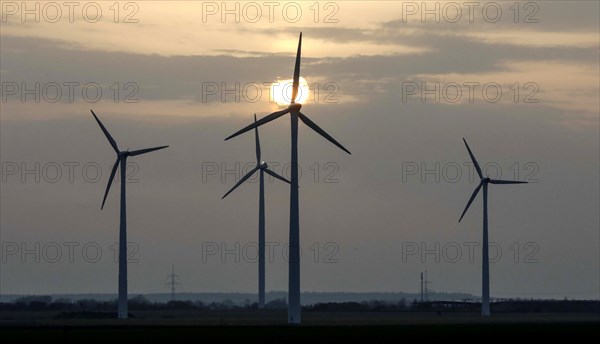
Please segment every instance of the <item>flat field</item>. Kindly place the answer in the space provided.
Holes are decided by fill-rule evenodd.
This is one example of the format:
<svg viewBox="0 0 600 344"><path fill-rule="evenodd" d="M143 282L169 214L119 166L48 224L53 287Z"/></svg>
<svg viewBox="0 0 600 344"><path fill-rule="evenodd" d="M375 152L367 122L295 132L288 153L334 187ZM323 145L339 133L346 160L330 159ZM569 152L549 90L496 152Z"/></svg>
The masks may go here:
<svg viewBox="0 0 600 344"><path fill-rule="evenodd" d="M485 319L474 313L359 312L304 312L302 326L287 326L286 321L286 312L277 310L255 311L222 311L175 310L171 311L132 311L133 318L124 321L115 319L90 318L56 319L60 312L0 312L0 337L3 341L38 342L49 340L58 340L62 342L105 342L117 338L131 342L154 342L161 339L167 342L209 339L232 339L248 341L270 338L302 339L312 342L350 341L378 337L383 341L399 342L404 339L458 337L474 340L482 335L489 335L496 339L500 338L513 339L552 337L569 338L579 335L600 335L600 314L560 313L507 313L495 314ZM93 317L98 314L86 314Z"/></svg>

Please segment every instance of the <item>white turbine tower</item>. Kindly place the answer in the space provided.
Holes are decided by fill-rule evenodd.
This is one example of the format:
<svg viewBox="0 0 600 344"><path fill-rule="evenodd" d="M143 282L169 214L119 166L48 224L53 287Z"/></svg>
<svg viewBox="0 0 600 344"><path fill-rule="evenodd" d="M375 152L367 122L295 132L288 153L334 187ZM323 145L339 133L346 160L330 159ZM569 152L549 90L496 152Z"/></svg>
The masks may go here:
<svg viewBox="0 0 600 344"><path fill-rule="evenodd" d="M489 268L488 217L488 184L523 184L528 182L520 181L497 180L487 177L483 177L481 169L478 163L464 138L463 140L480 179L480 183L474 191L471 196L458 222L460 222L481 188L483 187L483 221L482 266L482 316L490 316L489 294Z"/></svg>
<svg viewBox="0 0 600 344"><path fill-rule="evenodd" d="M118 319L126 319L128 316L127 301L127 241L126 229L127 225L126 218L126 161L129 156L135 156L143 154L168 147L169 146L163 146L138 150L132 151L120 151L115 141L96 115L91 109L91 111L94 117L114 150L117 154L117 158L110 175L102 203L101 209L103 209L107 196L111 186L119 164L121 165L121 172L120 176L121 188L119 245L119 257L118 294Z"/></svg>
<svg viewBox="0 0 600 344"><path fill-rule="evenodd" d="M328 140L335 145L349 154L351 153L304 114L300 112L302 105L295 102L298 95L300 72L302 33L300 35L295 64L291 102L287 109L275 112L240 130L225 139L228 140L245 132L269 122L289 113L291 120L291 173L290 196L290 222L289 245L289 278L288 301L288 323L293 324L299 324L301 320L300 285L300 249L299 226L299 200L298 177L298 150L297 146L298 136L298 119L302 120L306 125Z"/></svg>
<svg viewBox="0 0 600 344"><path fill-rule="evenodd" d="M258 233L259 259L259 284L258 305L259 309L263 309L265 304L265 213L264 190L264 172L276 178L289 184L288 180L269 169L267 164L261 160L261 150L259 138L258 127L255 127L255 140L257 164L255 168L250 171L221 198L223 199L252 176L256 171L260 171L259 202L259 229ZM256 121L256 115L254 115L255 123Z"/></svg>

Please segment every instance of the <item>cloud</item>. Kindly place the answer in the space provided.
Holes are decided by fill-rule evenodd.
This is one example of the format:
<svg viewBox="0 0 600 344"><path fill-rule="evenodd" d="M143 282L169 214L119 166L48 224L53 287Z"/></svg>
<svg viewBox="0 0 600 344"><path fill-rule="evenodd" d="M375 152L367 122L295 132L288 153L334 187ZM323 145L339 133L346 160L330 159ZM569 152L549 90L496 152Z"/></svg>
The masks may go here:
<svg viewBox="0 0 600 344"><path fill-rule="evenodd" d="M224 52L217 56L164 56L77 49L60 40L3 36L3 54L2 76L5 82L25 83L31 88L38 81L42 87L50 83L79 82L75 93L79 101L86 83L100 84L104 101L115 96L115 87L119 88L120 98L133 94L133 98L143 101L179 101L184 103L223 103L272 105L268 95L269 83L281 78L286 79L291 75L290 62L293 56L264 52ZM592 65L598 52L590 48L540 47L481 43L470 38L432 36L420 43L434 46L436 50L417 54L383 55L368 56L360 55L343 58L303 58L303 75L325 95L329 92L322 87L329 82L337 85L340 97L350 101L354 100L369 101L368 90L374 89L396 95L402 93L402 82L419 79L422 75L445 75L448 81L466 80L483 83L490 82L538 82L544 88L541 79L546 72L564 65L566 74L571 65ZM571 94L588 94L596 89L596 85L587 78L585 82L570 82ZM593 111L597 106L592 99L574 98L584 108ZM124 87L132 81L139 89ZM62 86L63 99L67 98L67 88ZM564 101L555 101L554 105L561 107ZM9 98L14 101L20 98L18 94ZM228 94L225 89L234 90L238 91ZM545 78L545 82L558 81ZM505 77L510 76L516 80L510 80Z"/></svg>

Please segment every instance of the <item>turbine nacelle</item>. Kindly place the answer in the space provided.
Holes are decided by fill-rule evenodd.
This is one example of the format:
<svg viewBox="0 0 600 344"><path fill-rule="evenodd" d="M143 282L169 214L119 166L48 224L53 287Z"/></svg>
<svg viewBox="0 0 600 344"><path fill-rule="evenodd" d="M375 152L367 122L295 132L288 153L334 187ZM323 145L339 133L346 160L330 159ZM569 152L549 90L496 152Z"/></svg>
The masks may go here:
<svg viewBox="0 0 600 344"><path fill-rule="evenodd" d="M249 179L252 175L258 171L266 173L273 177L289 184L290 184L290 181L276 173L268 168L268 164L262 161L257 164L257 166L251 170L234 185L222 198L223 199L229 195L232 192L239 186Z"/></svg>
<svg viewBox="0 0 600 344"><path fill-rule="evenodd" d="M482 178L481 181L481 183L489 183L491 179L492 178L487 177L486 178Z"/></svg>
<svg viewBox="0 0 600 344"><path fill-rule="evenodd" d="M300 112L301 108L302 108L302 104L298 103L293 103L288 106L288 110L291 112Z"/></svg>

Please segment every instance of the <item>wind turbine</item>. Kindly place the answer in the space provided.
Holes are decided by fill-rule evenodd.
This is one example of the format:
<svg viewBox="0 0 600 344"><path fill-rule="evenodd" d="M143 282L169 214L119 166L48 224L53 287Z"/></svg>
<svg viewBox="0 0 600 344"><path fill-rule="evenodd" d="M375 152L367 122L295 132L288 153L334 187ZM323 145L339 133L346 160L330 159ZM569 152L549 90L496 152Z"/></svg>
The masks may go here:
<svg viewBox="0 0 600 344"><path fill-rule="evenodd" d="M474 191L471 196L458 222L460 222L481 188L483 187L483 225L482 266L482 316L490 316L489 293L489 266L488 233L488 184L525 184L525 181L513 181L492 179L487 176L484 178L480 167L465 139L463 137L463 140L480 179L480 183Z"/></svg>
<svg viewBox="0 0 600 344"><path fill-rule="evenodd" d="M289 269L288 310L288 323L293 324L299 324L301 320L300 289L300 250L299 227L299 199L298 176L298 149L297 145L298 137L298 118L312 129L338 147L349 154L350 152L305 115L299 111L303 105L295 102L298 94L300 71L302 37L302 33L300 33L299 41L295 63L291 104L286 109L272 113L238 131L225 139L228 140L239 135L289 113L291 120L291 173L290 196L290 221L289 244Z"/></svg>
<svg viewBox="0 0 600 344"><path fill-rule="evenodd" d="M259 233L258 237L259 253L259 300L258 305L259 309L263 309L265 304L265 215L264 192L264 172L276 178L289 184L288 180L269 169L267 164L263 161L261 161L261 151L259 138L258 127L255 127L255 139L257 164L255 168L250 171L223 196L222 199L226 197L239 186L251 177L255 172L260 171L259 202ZM257 121L256 114L254 116L255 122Z"/></svg>
<svg viewBox="0 0 600 344"><path fill-rule="evenodd" d="M126 319L128 316L127 301L127 257L126 253L127 247L126 224L126 162L128 157L135 156L143 154L168 147L169 146L162 146L132 151L120 151L115 141L96 115L92 110L90 110L110 144L117 154L117 158L110 175L102 203L101 210L103 208L119 164L121 165L121 172L120 176L121 186L120 217L119 246L119 259L118 294L118 319Z"/></svg>

